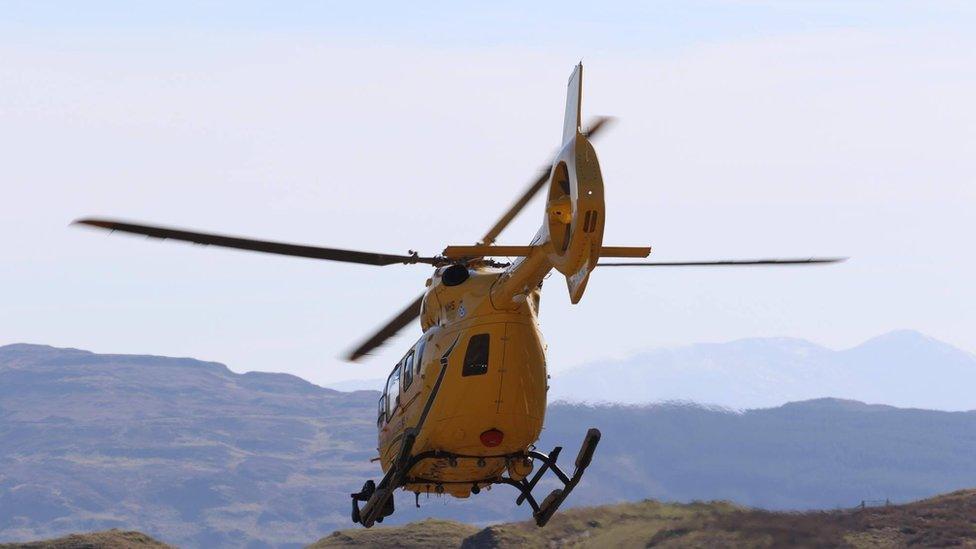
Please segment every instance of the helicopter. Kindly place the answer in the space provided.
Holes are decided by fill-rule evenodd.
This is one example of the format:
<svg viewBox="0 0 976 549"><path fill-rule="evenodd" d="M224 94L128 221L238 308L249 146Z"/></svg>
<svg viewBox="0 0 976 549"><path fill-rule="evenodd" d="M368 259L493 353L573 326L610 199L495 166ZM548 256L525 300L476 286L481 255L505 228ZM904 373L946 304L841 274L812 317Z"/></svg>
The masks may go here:
<svg viewBox="0 0 976 549"><path fill-rule="evenodd" d="M554 269L565 278L571 304L580 303L592 273L599 267L645 267L791 265L833 263L846 258L820 258L666 262L618 261L648 258L651 247L604 246L603 238L606 216L603 179L592 140L608 126L610 118L601 117L584 129L581 124L583 63L576 64L569 78L563 129L558 152L496 223L473 245L449 245L437 256L387 254L268 241L97 218L78 219L76 224L158 238L277 254L378 266L424 264L435 268L422 293L345 357L358 362L419 317L422 334L391 370L377 404L378 456L384 476L377 482L368 479L359 491L351 494L351 520L368 528L394 513L394 491L401 489L416 494L445 494L463 499L499 483L517 489L516 505L529 504L536 524L542 528L579 483L602 437L598 428L588 428L569 475L557 463L562 447L545 454L536 448L546 412L548 384L546 349L538 322L542 284ZM527 246L496 245L497 237L537 194L546 191L542 224ZM539 500L534 492L548 472L562 485ZM494 258L516 258L508 263Z"/></svg>

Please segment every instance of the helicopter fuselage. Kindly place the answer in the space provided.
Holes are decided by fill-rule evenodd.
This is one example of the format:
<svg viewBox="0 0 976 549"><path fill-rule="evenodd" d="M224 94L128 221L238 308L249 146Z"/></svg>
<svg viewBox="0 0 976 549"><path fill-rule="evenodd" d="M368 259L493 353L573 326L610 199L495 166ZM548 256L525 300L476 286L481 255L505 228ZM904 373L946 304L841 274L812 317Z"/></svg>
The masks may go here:
<svg viewBox="0 0 976 549"><path fill-rule="evenodd" d="M513 455L526 453L539 437L545 416L547 385L545 346L539 327L538 310L543 279L554 269L565 275L572 303L580 300L590 274L600 256L605 215L602 177L593 145L578 131L578 119L572 119L564 146L552 162L547 181L548 192L544 219L527 252L502 270L476 258L439 267L427 283L427 289L419 310L423 335L391 371L378 406L378 452L385 473L397 465L406 435L412 435L411 455L439 451L451 457L420 460L404 473L402 485L407 491L445 493L464 498L504 476L518 481L531 472L533 465L530 459L512 459Z"/></svg>
<svg viewBox="0 0 976 549"><path fill-rule="evenodd" d="M508 300L504 309L493 303L492 294L506 274L506 270L455 265L438 269L430 280L420 313L424 334L393 369L379 403L378 418L380 459L385 472L394 464L405 429L421 425L412 452L436 450L462 457L423 460L407 473L406 490L422 493L446 493L462 498L500 476L507 469L512 478L522 478L531 471L531 464L494 457L522 452L538 439L544 420L547 386L545 347L538 324L539 284L518 299Z"/></svg>

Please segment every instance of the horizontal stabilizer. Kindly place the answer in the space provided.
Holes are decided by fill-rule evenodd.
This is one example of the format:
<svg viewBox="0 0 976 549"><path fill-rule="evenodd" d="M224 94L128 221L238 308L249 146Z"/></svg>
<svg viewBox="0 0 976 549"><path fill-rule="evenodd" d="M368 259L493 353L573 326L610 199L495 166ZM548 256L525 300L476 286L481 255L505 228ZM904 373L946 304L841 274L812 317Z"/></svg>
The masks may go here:
<svg viewBox="0 0 976 549"><path fill-rule="evenodd" d="M443 254L446 258L453 259L484 257L527 257L535 246L477 245L453 245L445 248ZM651 247L603 246L599 257L636 258L646 258L651 252Z"/></svg>
<svg viewBox="0 0 976 549"><path fill-rule="evenodd" d="M640 258L644 258L650 255L652 248L650 247L607 246L601 246L600 257Z"/></svg>
<svg viewBox="0 0 976 549"><path fill-rule="evenodd" d="M533 246L513 246L461 245L447 246L441 254L450 259L474 258L479 257L501 257L526 256L530 254Z"/></svg>

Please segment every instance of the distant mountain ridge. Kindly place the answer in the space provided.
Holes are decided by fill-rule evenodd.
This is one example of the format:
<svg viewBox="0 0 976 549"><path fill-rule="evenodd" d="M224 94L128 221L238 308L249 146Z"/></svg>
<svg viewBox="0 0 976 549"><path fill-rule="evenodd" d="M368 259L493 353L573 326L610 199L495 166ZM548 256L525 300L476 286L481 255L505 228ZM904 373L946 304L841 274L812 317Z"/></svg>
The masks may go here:
<svg viewBox="0 0 976 549"><path fill-rule="evenodd" d="M376 391L344 393L322 388L288 374L234 373L221 364L190 359L129 355L101 355L75 349L20 344L0 347L0 542L54 537L72 532L117 528L139 530L165 542L185 547L298 547L349 523L349 493L358 490L365 478L377 479L375 416ZM653 498L668 501L727 499L737 503L775 509L829 508L852 505L864 498L903 502L976 485L976 414L913 410L834 399L821 399L737 413L693 405L615 406L551 405L539 447L545 451L562 444L572 457L587 426L599 426L604 436L590 469L568 502L567 507ZM398 494L393 525L432 516L480 524L526 519L527 509L514 506L514 493L505 486L466 500L422 497L416 510L412 494Z"/></svg>
<svg viewBox="0 0 976 549"><path fill-rule="evenodd" d="M906 407L957 411L976 410L976 356L915 331L902 330L881 335L852 348L835 351L802 339L784 338L743 339L726 343L699 344L640 353L621 360L591 363L554 376L550 398L578 402L605 402L640 404L668 401L689 401L739 409L769 408L792 402L827 396Z"/></svg>

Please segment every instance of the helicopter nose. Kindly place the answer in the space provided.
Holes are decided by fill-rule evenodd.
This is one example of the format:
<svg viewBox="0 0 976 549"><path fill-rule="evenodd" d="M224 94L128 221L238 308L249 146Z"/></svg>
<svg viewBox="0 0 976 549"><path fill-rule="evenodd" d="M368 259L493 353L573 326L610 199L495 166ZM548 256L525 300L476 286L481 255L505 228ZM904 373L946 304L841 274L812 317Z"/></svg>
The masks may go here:
<svg viewBox="0 0 976 549"><path fill-rule="evenodd" d="M504 433L494 428L483 432L480 436L480 440L485 447L496 447L502 443L504 437Z"/></svg>

